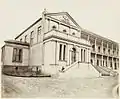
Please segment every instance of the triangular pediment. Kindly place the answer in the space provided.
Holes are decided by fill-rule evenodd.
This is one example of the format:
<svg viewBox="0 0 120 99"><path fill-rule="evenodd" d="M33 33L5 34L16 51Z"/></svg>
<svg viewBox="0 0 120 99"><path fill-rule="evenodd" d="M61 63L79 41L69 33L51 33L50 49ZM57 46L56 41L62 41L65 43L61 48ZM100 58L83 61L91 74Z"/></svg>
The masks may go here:
<svg viewBox="0 0 120 99"><path fill-rule="evenodd" d="M60 12L58 13L46 13L46 16L56 19L66 24L79 28L81 28L73 18L66 12Z"/></svg>

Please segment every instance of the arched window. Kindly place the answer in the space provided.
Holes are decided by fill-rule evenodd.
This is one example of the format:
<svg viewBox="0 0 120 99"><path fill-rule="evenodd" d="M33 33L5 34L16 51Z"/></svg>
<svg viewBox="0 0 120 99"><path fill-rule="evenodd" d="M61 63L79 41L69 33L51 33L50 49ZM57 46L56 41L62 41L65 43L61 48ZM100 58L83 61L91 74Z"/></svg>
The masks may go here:
<svg viewBox="0 0 120 99"><path fill-rule="evenodd" d="M98 48L98 52L100 52L100 45Z"/></svg>
<svg viewBox="0 0 120 99"><path fill-rule="evenodd" d="M67 32L65 28L63 31L63 32Z"/></svg>
<svg viewBox="0 0 120 99"><path fill-rule="evenodd" d="M74 48L72 48L72 63L75 62L76 62L76 49Z"/></svg>
<svg viewBox="0 0 120 99"><path fill-rule="evenodd" d="M56 26L54 25L51 27L54 29L56 29Z"/></svg>

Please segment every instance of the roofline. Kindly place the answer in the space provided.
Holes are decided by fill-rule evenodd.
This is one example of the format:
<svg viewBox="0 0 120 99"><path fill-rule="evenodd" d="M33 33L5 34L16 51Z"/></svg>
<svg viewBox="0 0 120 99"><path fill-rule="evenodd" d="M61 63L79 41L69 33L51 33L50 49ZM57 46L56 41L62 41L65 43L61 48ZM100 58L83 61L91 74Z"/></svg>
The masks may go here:
<svg viewBox="0 0 120 99"><path fill-rule="evenodd" d="M19 37L29 29L41 20L43 19L41 18L40 18L37 20L26 29L16 37L15 36L15 40Z"/></svg>
<svg viewBox="0 0 120 99"><path fill-rule="evenodd" d="M97 34L92 32L85 29L80 30L83 31L91 35L93 35L97 37L99 37L107 41L112 42L118 44L119 44L119 43L107 38Z"/></svg>
<svg viewBox="0 0 120 99"><path fill-rule="evenodd" d="M18 44L20 45L29 46L30 44L26 42L22 42L14 40L8 40L3 42L7 43Z"/></svg>
<svg viewBox="0 0 120 99"><path fill-rule="evenodd" d="M57 13L47 13L44 15L49 16L49 15L52 16L57 16L59 14L64 15L64 14L68 16L73 22L75 25L81 29L81 28L77 22L71 17L73 16L69 16L71 15L67 12L59 12Z"/></svg>

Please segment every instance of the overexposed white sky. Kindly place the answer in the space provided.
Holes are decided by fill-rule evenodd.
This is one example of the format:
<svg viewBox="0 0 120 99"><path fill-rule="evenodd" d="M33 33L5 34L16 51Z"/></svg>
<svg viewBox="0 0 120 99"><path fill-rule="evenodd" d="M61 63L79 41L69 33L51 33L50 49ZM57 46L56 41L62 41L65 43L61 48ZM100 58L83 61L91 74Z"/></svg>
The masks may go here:
<svg viewBox="0 0 120 99"><path fill-rule="evenodd" d="M4 40L11 39L13 39L25 29L41 16L42 11L46 8L48 12L56 12L65 11L69 13L76 21L81 27L100 35L108 38L118 42L119 44L120 40L119 38L120 28L120 0L0 0L0 45L1 47L4 43Z"/></svg>

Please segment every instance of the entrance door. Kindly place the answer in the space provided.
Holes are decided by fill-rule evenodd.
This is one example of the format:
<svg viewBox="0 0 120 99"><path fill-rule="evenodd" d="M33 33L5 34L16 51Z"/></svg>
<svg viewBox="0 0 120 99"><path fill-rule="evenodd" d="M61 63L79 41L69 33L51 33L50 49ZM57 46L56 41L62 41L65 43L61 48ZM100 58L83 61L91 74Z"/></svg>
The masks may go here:
<svg viewBox="0 0 120 99"><path fill-rule="evenodd" d="M76 62L76 49L74 48L72 48L71 57L71 61L72 63Z"/></svg>

